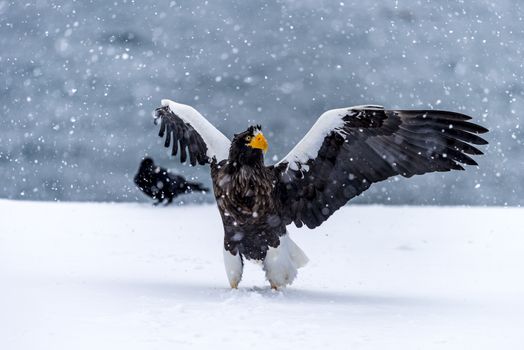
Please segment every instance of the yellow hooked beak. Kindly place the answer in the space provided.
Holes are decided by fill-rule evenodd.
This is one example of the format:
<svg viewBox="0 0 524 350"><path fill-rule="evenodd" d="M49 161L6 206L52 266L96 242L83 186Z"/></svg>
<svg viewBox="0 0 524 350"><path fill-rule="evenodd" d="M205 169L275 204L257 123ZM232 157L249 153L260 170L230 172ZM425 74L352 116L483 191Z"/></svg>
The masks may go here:
<svg viewBox="0 0 524 350"><path fill-rule="evenodd" d="M260 149L264 151L264 153L267 152L268 148L268 143L264 136L262 132L258 132L255 136L254 135L248 145L253 148L258 149Z"/></svg>

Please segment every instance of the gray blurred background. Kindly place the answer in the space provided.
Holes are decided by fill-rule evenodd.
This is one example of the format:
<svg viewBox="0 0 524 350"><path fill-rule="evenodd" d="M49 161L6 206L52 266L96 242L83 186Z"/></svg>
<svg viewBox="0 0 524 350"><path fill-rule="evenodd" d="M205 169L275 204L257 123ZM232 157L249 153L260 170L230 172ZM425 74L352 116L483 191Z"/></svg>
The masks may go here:
<svg viewBox="0 0 524 350"><path fill-rule="evenodd" d="M252 123L261 123L271 146L265 162L271 163L286 154L326 109L362 104L381 104L389 108L425 108L448 109L465 113L492 131L486 136L491 145L482 148L486 155L478 158L479 167L469 167L466 172L425 175L410 179L394 178L374 186L354 201L362 203L507 205L524 205L523 109L524 105L524 18L523 3L517 0L445 1L402 0L394 1L164 1L134 0L96 1L0 1L0 194L0 198L46 200L145 201L131 181L141 158L149 154L162 166L209 184L208 168L183 165L168 156L150 113L165 97L194 106L229 137ZM211 196L193 195L185 201L211 201Z"/></svg>

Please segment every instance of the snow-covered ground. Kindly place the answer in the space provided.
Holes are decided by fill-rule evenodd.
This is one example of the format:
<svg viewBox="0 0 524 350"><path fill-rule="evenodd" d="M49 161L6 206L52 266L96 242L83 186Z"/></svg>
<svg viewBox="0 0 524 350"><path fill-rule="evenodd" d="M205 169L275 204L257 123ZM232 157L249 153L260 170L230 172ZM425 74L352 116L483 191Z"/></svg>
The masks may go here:
<svg viewBox="0 0 524 350"><path fill-rule="evenodd" d="M395 207L368 206L343 208L318 230L291 228L292 235L311 260L292 287L276 292L270 290L258 266L248 264L240 290L229 290L222 262L221 249L222 232L217 210L212 206L196 206L156 208L143 204L109 204L22 202L1 200L0 208L0 349L7 349L250 349L522 349L524 342L524 209L477 208Z"/></svg>

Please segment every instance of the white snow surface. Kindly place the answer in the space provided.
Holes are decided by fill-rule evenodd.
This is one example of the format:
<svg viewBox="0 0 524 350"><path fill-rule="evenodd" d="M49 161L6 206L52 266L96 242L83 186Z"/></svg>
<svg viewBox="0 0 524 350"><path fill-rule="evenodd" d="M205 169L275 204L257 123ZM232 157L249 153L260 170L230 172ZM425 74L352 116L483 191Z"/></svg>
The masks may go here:
<svg viewBox="0 0 524 350"><path fill-rule="evenodd" d="M143 204L52 203L0 200L0 349L325 349L521 349L524 343L524 253L524 209L353 206L343 208L316 230L290 228L291 237L311 259L292 286L280 291L270 290L259 265L247 264L239 290L229 290L222 258L222 229L217 209L212 206L156 207Z"/></svg>
<svg viewBox="0 0 524 350"><path fill-rule="evenodd" d="M160 101L162 106L168 106L170 110L187 123L188 123L199 133L206 144L208 149L206 155L210 158L216 157L218 161L229 158L228 157L231 141L195 109L191 106L175 102L168 99L164 99Z"/></svg>

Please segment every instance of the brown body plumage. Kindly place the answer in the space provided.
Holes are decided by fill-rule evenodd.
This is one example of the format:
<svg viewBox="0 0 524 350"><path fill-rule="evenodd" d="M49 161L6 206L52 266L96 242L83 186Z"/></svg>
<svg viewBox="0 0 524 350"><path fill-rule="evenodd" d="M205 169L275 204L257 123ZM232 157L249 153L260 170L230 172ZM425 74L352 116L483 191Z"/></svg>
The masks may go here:
<svg viewBox="0 0 524 350"><path fill-rule="evenodd" d="M211 173L216 200L223 221L225 234L224 243L226 249L234 254L238 252L247 259L263 260L268 247L277 247L279 243L279 237L287 231L280 215L281 211L277 201L276 184L277 179L272 168L264 166L262 151L257 149L250 158L242 159L234 156L229 160L225 160L219 163L211 162Z"/></svg>

